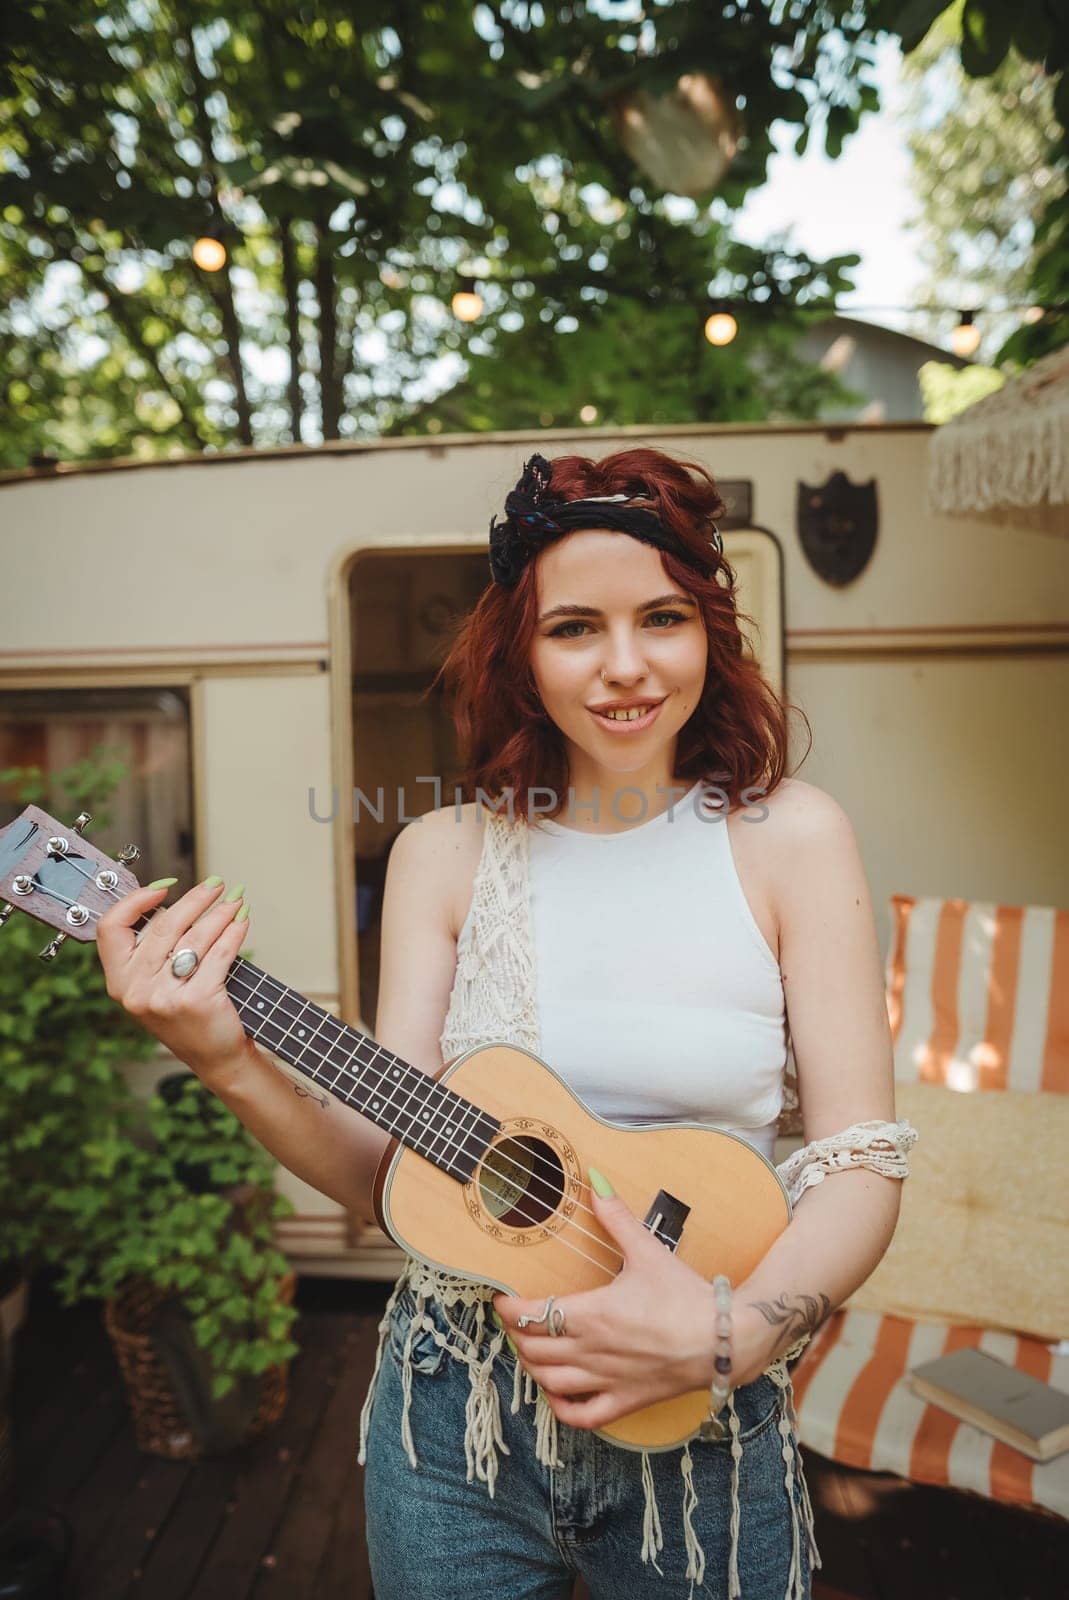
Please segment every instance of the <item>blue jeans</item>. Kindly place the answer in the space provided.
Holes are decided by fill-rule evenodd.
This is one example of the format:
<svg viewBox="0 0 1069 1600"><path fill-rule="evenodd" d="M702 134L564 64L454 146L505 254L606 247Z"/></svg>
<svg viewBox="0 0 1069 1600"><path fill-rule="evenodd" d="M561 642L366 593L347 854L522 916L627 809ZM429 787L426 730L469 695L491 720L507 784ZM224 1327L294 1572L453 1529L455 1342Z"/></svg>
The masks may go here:
<svg viewBox="0 0 1069 1600"><path fill-rule="evenodd" d="M617 1447L589 1431L558 1424L559 1467L549 1468L536 1458L533 1407L527 1402L511 1415L515 1359L506 1344L493 1364L507 1453L501 1453L493 1499L479 1478L467 1482L464 1444L465 1409L470 1391L468 1369L423 1330L413 1340L410 1424L419 1466L412 1468L401 1439L402 1351L415 1300L406 1285L393 1308L370 1420L365 1477L366 1529L375 1600L469 1600L477 1592L498 1600L567 1600L580 1573L594 1600L641 1600L694 1594L728 1600L732 1462L730 1438L718 1443L691 1440L695 1494L692 1523L706 1559L701 1586L687 1579L680 1449L649 1454L664 1543L654 1566L641 1560L645 1502L641 1453ZM740 1421L738 1572L743 1600L786 1600L792 1548L792 1505L785 1486L785 1449L795 1453L794 1511L799 1520L801 1552L793 1600L810 1600L811 1569L801 1507L798 1452L780 1433L781 1391L765 1374L733 1396ZM477 1308L456 1306L450 1312L453 1323L473 1337ZM449 1332L437 1300L425 1307L440 1332ZM484 1356L494 1329L489 1328L479 1349Z"/></svg>

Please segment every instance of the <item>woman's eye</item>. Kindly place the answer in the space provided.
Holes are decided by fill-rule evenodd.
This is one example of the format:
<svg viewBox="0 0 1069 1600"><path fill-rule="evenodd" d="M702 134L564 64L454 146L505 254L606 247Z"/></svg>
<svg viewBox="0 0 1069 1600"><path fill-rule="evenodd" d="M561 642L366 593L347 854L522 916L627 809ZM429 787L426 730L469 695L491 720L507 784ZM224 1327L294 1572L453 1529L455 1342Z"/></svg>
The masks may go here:
<svg viewBox="0 0 1069 1600"><path fill-rule="evenodd" d="M579 637L582 635L568 634L566 630L573 628L586 628L588 624L574 620L560 625L552 631L550 637L567 637L572 638ZM650 613L647 620L651 621L657 618L667 618L671 622L682 622L688 619L682 614L672 611L662 611ZM654 631L665 631L662 627Z"/></svg>

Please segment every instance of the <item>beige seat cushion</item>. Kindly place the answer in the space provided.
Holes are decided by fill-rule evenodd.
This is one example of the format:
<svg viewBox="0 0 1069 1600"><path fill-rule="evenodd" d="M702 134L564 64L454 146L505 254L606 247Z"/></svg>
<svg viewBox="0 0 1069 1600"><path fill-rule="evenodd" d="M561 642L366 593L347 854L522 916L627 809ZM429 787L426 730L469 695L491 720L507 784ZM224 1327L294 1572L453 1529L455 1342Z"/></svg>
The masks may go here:
<svg viewBox="0 0 1069 1600"><path fill-rule="evenodd" d="M910 1156L910 1175L904 1180L899 1224L889 1249L869 1279L846 1303L853 1308L896 1313L916 1319L1006 1329L1053 1341L1069 1336L1069 1096L1038 1092L961 1092L936 1083L896 1083L896 1113L918 1129L919 1139Z"/></svg>

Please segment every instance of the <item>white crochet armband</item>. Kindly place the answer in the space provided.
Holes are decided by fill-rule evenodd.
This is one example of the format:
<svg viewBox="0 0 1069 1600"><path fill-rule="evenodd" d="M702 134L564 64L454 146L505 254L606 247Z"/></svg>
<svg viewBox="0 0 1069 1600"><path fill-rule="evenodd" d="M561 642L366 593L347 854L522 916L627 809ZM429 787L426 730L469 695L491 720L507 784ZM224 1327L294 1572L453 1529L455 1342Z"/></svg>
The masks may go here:
<svg viewBox="0 0 1069 1600"><path fill-rule="evenodd" d="M793 1153L776 1168L794 1205L807 1188L823 1181L828 1174L863 1166L890 1178L905 1179L909 1171L907 1156L917 1141L918 1133L904 1118L896 1122L871 1121L854 1124L840 1132L809 1143Z"/></svg>

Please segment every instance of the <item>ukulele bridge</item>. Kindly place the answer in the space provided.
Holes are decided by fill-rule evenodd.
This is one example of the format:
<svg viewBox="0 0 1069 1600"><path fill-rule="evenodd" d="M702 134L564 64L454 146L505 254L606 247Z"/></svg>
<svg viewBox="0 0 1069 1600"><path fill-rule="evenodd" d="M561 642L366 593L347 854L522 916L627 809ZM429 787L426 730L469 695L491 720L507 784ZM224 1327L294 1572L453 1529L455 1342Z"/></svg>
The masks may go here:
<svg viewBox="0 0 1069 1600"><path fill-rule="evenodd" d="M681 1240L684 1226L690 1210L689 1206L663 1189L657 1194L644 1219L644 1225L674 1254Z"/></svg>

